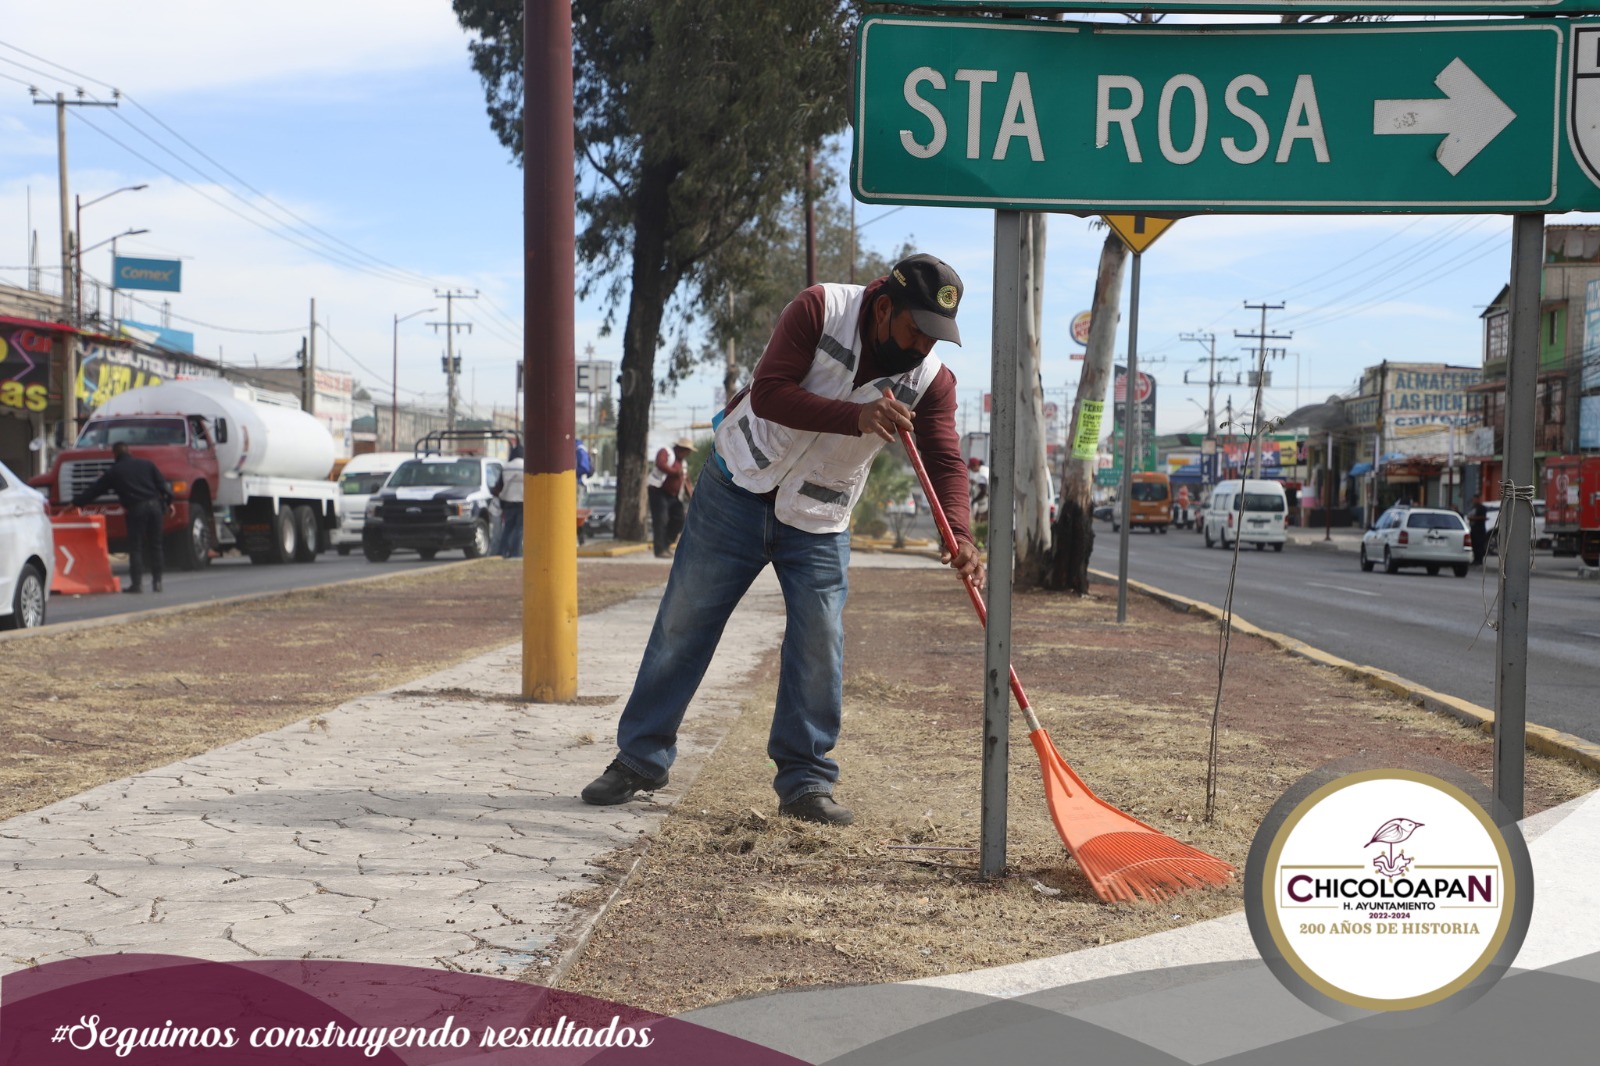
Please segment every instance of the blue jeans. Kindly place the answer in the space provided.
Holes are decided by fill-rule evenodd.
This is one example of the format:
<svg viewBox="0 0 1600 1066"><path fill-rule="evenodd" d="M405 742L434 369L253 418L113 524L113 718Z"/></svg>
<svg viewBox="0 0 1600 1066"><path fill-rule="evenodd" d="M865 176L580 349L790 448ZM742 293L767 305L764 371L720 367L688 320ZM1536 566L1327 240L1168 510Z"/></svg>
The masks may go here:
<svg viewBox="0 0 1600 1066"><path fill-rule="evenodd" d="M784 594L787 617L775 710L767 750L778 771L773 785L782 804L815 793L831 793L838 776L838 765L828 757L838 738L841 721L844 608L848 585L849 533L811 534L778 522L771 501L735 486L712 460L702 468L658 612L633 689L618 725L619 762L653 780L664 775L676 757L676 736L685 713L702 680L731 613L760 572L772 563Z"/></svg>
<svg viewBox="0 0 1600 1066"><path fill-rule="evenodd" d="M522 553L523 513L523 504L502 501L502 524L493 550L493 554L509 558L519 557Z"/></svg>

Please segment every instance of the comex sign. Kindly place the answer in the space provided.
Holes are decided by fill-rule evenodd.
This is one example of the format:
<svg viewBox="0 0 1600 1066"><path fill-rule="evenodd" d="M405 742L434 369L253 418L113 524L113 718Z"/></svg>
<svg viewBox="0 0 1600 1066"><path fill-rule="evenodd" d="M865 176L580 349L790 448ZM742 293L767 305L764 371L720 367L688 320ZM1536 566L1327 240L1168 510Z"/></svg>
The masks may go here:
<svg viewBox="0 0 1600 1066"><path fill-rule="evenodd" d="M1555 212L1600 208L1600 140L1600 20L1165 27L878 16L864 20L859 32L853 186L862 201L1100 213L1471 211Z"/></svg>
<svg viewBox="0 0 1600 1066"><path fill-rule="evenodd" d="M114 261L113 267L114 287L118 289L136 289L171 292L181 292L181 261L123 257L118 256Z"/></svg>

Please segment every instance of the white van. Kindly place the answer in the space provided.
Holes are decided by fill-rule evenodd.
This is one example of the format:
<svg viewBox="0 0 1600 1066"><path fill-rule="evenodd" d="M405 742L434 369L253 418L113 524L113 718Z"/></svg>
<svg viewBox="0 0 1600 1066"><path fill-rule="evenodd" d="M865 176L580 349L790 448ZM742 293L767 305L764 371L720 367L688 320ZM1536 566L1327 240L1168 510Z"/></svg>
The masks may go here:
<svg viewBox="0 0 1600 1066"><path fill-rule="evenodd" d="M356 455L346 463L340 474L339 525L333 532L332 542L340 555L349 555L353 548L361 546L367 501L379 491L401 462L414 457L412 453L392 452L374 452Z"/></svg>
<svg viewBox="0 0 1600 1066"><path fill-rule="evenodd" d="M1280 482L1268 480L1246 479L1219 482L1213 489L1203 519L1203 530L1206 547L1217 545L1230 549L1235 543L1252 544L1260 551L1270 544L1275 551L1281 552L1286 541L1287 496Z"/></svg>

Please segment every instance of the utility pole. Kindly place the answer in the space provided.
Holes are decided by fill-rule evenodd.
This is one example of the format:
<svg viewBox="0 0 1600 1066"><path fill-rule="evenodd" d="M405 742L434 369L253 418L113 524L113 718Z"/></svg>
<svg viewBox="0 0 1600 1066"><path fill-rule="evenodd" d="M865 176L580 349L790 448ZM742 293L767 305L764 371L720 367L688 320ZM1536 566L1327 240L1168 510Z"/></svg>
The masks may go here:
<svg viewBox="0 0 1600 1066"><path fill-rule="evenodd" d="M732 327L735 311L735 299L731 288L728 295L729 330L726 348L723 403L725 407L734 395L737 389L739 377L736 354L736 343Z"/></svg>
<svg viewBox="0 0 1600 1066"><path fill-rule="evenodd" d="M458 300L478 299L477 291L470 294L458 290L436 292L435 297L446 300L447 314L446 323L428 323L436 329L442 326L446 329L447 346L445 365L448 381L447 410L447 430L452 432L456 429L457 406L457 363L453 346L453 338L456 331L463 328L470 333L472 328L472 323L456 323L453 317L453 301Z"/></svg>
<svg viewBox="0 0 1600 1066"><path fill-rule="evenodd" d="M315 300L313 297L310 301L310 325L303 378L303 387L302 405L307 414L314 414L316 390L316 356L315 349L316 321Z"/></svg>
<svg viewBox="0 0 1600 1066"><path fill-rule="evenodd" d="M1207 405L1207 436L1215 438L1216 426L1214 392L1216 383L1216 367L1215 335L1210 333L1180 333L1180 339L1196 342L1207 348L1209 361L1207 383L1208 396Z"/></svg>
<svg viewBox="0 0 1600 1066"><path fill-rule="evenodd" d="M1257 380L1254 395L1254 408L1252 424L1252 434L1256 443L1256 476L1261 478L1263 461L1262 454L1262 427L1263 423L1261 397L1266 379L1265 361L1269 351L1265 344L1267 340L1292 340L1292 334L1273 334L1267 332L1267 314L1269 310L1282 310L1286 304L1266 304L1252 305L1245 301L1244 307L1248 310L1259 310L1261 314L1260 332L1253 334L1235 331L1235 338L1257 340ZM1269 350L1278 358L1287 350L1279 348Z"/></svg>
<svg viewBox="0 0 1600 1066"><path fill-rule="evenodd" d="M77 323L79 310L74 304L72 294L75 287L72 272L74 257L74 238L69 221L69 180L65 115L67 106L89 106L118 107L119 91L113 90L113 101L93 101L84 99L82 89L78 90L78 99L69 100L59 91L53 99L41 98L38 89L30 87L34 105L55 106L58 143L58 160L62 279L61 297L63 321ZM69 447L76 440L77 420L77 381L76 342L72 335L63 335L61 342L65 347L62 399L63 438Z"/></svg>

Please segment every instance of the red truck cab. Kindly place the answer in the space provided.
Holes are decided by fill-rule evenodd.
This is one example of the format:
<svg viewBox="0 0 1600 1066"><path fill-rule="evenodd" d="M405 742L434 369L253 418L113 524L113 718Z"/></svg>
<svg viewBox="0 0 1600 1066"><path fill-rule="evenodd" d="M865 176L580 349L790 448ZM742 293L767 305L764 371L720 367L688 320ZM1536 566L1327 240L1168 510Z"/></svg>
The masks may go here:
<svg viewBox="0 0 1600 1066"><path fill-rule="evenodd" d="M183 569L195 569L209 564L214 536L212 503L220 476L216 452L206 420L199 416L167 415L132 415L90 420L74 446L58 454L49 472L32 480L34 485L47 493L54 504L65 505L95 482L112 465L111 445L125 441L136 456L153 461L173 490L174 502L163 523L167 564ZM105 516L110 551L127 551L127 536L122 507L113 494L108 493L84 506L84 512Z"/></svg>

